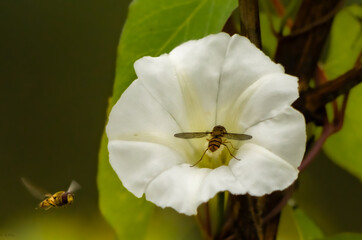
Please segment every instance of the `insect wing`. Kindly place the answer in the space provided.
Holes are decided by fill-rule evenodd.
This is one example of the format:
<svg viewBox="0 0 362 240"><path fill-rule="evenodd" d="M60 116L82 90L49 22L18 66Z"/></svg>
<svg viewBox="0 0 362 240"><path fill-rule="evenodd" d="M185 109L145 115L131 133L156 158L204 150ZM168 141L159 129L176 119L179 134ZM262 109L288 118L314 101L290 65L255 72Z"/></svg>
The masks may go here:
<svg viewBox="0 0 362 240"><path fill-rule="evenodd" d="M46 197L48 193L44 190L35 186L32 184L26 179L22 177L21 180L24 185L31 194L36 198L40 200L42 200Z"/></svg>
<svg viewBox="0 0 362 240"><path fill-rule="evenodd" d="M69 192L73 193L81 188L80 184L78 183L74 180L73 179L67 191L68 192Z"/></svg>
<svg viewBox="0 0 362 240"><path fill-rule="evenodd" d="M176 133L174 136L178 138L188 139L197 138L201 138L207 136L209 134L211 134L211 132L185 132L183 133Z"/></svg>
<svg viewBox="0 0 362 240"><path fill-rule="evenodd" d="M229 139L238 140L248 140L252 138L252 136L245 134L228 133L227 133L223 136Z"/></svg>

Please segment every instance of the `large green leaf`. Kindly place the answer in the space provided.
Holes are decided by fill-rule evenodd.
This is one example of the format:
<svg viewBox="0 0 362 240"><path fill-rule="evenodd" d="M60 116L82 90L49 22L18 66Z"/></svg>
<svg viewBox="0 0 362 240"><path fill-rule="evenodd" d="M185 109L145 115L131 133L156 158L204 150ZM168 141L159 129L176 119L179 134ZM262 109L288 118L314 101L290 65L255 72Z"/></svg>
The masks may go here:
<svg viewBox="0 0 362 240"><path fill-rule="evenodd" d="M298 208L293 211L293 214L298 230L302 240L310 240L323 237L323 233L322 232L316 224L299 208Z"/></svg>
<svg viewBox="0 0 362 240"><path fill-rule="evenodd" d="M348 70L352 68L362 48L362 6L357 5L353 5L344 9L338 13L334 20L331 32L330 39L330 44L328 50L328 54L324 64L324 69L326 72L329 79L333 79L341 75Z"/></svg>
<svg viewBox="0 0 362 240"><path fill-rule="evenodd" d="M111 107L117 101L123 92L136 77L133 67L134 62L142 56L157 56L163 53L168 52L181 43L191 39L198 39L212 33L220 32L227 19L237 4L237 0L187 0L183 1L173 0L135 0L130 6L127 20L123 30L118 49L118 56L116 68L116 76ZM149 239L157 236L157 230L154 226L161 228L167 228L168 224L173 224L184 221L186 216L180 215L181 220L169 221L167 217L160 217L148 227L149 221L152 216L154 206L143 199L137 199L125 189L109 164L106 136L103 136L99 157L98 182L101 212L116 231L119 239L144 239L146 234ZM163 239L174 239L177 233L178 239L182 239L182 233L187 238L192 235L186 231L160 231Z"/></svg>
<svg viewBox="0 0 362 240"><path fill-rule="evenodd" d="M318 238L320 238L324 236L322 232L316 224L299 208L293 210L290 206L286 206L283 210L280 221L278 232L277 240L287 240L291 239L298 240L312 240Z"/></svg>
<svg viewBox="0 0 362 240"><path fill-rule="evenodd" d="M145 239L146 240L158 240L163 239L182 240L186 239L191 240L195 240L202 239L202 237L197 225L196 225L193 217L191 216L181 215L172 209L164 209L156 208L155 214L152 217L152 221L150 221Z"/></svg>
<svg viewBox="0 0 362 240"><path fill-rule="evenodd" d="M362 127L362 114L361 110L362 102L362 87L358 86L352 90L348 102L344 125L342 130L329 138L324 147L324 149L328 155L333 161L353 174L362 180ZM352 5L339 13L336 18L332 28L331 37L330 51L326 60L325 67L326 72L329 78L335 78L353 67L355 61L359 53L362 49L362 6Z"/></svg>

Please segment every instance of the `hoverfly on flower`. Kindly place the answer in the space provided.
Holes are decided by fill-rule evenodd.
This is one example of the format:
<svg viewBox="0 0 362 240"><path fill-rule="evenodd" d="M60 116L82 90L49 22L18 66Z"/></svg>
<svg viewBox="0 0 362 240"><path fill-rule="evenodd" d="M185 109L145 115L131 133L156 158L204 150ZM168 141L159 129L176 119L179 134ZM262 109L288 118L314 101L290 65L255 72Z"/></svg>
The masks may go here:
<svg viewBox="0 0 362 240"><path fill-rule="evenodd" d="M238 160L240 160L233 155L230 150L226 144L226 143L230 143L231 145L231 142L227 141L227 139L238 140L248 140L252 138L252 136L246 134L228 133L224 127L220 125L216 125L210 133L209 131L203 132L189 132L177 133L173 136L185 139L200 138L204 137L208 135L212 135L210 139L207 139L209 143L208 142L208 146L206 149L203 153L201 157L196 163L191 166L192 167L196 166L203 158L205 154L209 149L210 152L214 152L219 149L221 145L225 146L229 153L232 157ZM234 148L232 145L231 146Z"/></svg>

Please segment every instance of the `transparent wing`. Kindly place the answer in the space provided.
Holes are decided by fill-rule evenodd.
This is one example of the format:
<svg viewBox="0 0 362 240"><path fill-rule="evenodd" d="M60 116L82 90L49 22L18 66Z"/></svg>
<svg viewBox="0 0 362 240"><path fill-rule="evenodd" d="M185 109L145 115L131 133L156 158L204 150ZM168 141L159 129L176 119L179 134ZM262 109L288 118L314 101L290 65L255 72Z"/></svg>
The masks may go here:
<svg viewBox="0 0 362 240"><path fill-rule="evenodd" d="M207 136L209 134L211 134L211 132L185 132L183 133L177 133L173 135L176 137L185 139L200 138Z"/></svg>
<svg viewBox="0 0 362 240"><path fill-rule="evenodd" d="M73 193L80 189L81 189L81 187L79 183L78 183L74 180L73 179L67 191L68 192L69 192Z"/></svg>
<svg viewBox="0 0 362 240"><path fill-rule="evenodd" d="M252 138L252 136L245 134L228 133L227 133L223 135L225 136L223 137L229 138L227 139L240 140L248 140Z"/></svg>
<svg viewBox="0 0 362 240"><path fill-rule="evenodd" d="M22 177L21 180L24 185L31 194L36 198L40 200L43 200L48 193L44 190L40 188L35 186L29 182L26 178Z"/></svg>

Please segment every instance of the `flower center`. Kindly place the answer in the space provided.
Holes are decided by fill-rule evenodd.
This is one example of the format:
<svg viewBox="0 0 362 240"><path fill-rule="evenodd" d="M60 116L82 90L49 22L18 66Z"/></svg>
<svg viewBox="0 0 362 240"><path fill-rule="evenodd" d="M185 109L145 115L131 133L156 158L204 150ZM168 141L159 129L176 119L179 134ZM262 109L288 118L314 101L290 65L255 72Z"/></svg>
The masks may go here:
<svg viewBox="0 0 362 240"><path fill-rule="evenodd" d="M228 165L231 159L235 158L236 150L238 149L234 149L233 144L228 140L222 137L209 138L204 141L203 147L198 147L203 151L196 151L200 155L199 158L193 158L191 163L194 167L205 168L209 168L214 169L223 165ZM194 155L197 156L197 154Z"/></svg>
<svg viewBox="0 0 362 240"><path fill-rule="evenodd" d="M236 133L228 133L224 127L220 125L216 125L210 133L209 131L203 132L183 132L174 134L175 137L180 138L187 139L191 142L189 142L193 149L192 153L192 157L188 158L193 167L197 166L201 168L211 168L213 169L223 165L228 165L232 158L239 160L235 155L241 140L248 140L252 138L252 136L246 134ZM200 156L200 159L195 160L194 156ZM206 136L206 142L204 141Z"/></svg>

